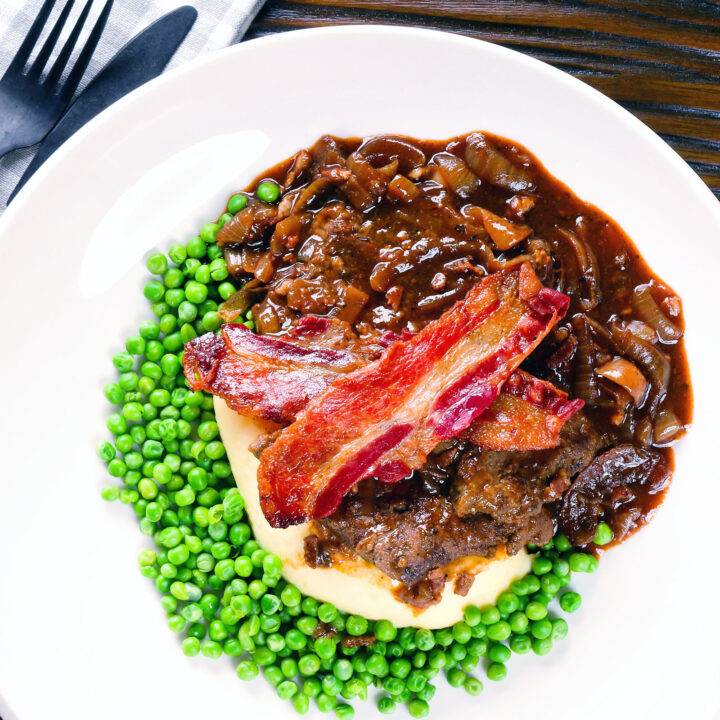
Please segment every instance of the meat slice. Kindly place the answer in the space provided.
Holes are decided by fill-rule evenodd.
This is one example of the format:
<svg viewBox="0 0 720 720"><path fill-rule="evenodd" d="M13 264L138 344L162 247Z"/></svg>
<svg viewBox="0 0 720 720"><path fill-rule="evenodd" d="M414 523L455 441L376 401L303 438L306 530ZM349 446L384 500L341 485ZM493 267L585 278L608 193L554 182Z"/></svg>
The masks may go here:
<svg viewBox="0 0 720 720"><path fill-rule="evenodd" d="M357 493L346 496L335 514L318 522L355 552L391 577L407 585L412 586L455 559L474 555L493 559L499 548L506 547L508 554L515 554L529 542L546 543L553 535L553 526L549 515L544 511L531 521L522 520L518 523L501 523L485 515L460 518L447 497L424 493L413 480L388 487L370 479L361 483Z"/></svg>
<svg viewBox="0 0 720 720"><path fill-rule="evenodd" d="M629 444L614 447L597 457L581 472L565 495L560 508L559 517L562 528L572 543L580 547L593 542L599 521L604 518L609 522L618 541L632 529L632 524L640 515L640 510L634 507L632 501L640 491L651 494L661 492L668 484L671 471L663 453L656 450L639 448Z"/></svg>
<svg viewBox="0 0 720 720"><path fill-rule="evenodd" d="M458 462L457 473L451 489L452 502L459 516L466 517L478 514L486 514L499 521L506 522L536 515L546 503L554 501L568 486L572 477L589 464L604 442L581 412L566 424L561 434L561 441L559 447L539 452L481 452L474 448L466 450Z"/></svg>
<svg viewBox="0 0 720 720"><path fill-rule="evenodd" d="M490 405L511 373L537 345L567 309L568 296L541 286L534 295L520 297L520 278L533 271L528 264L487 276L470 290L464 299L405 343L394 343L378 361L338 378L308 405L298 418L261 456L258 477L261 506L269 523L279 528L332 514L347 491L362 478L372 476L391 482L401 479L422 466L428 454L441 440L457 436Z"/></svg>

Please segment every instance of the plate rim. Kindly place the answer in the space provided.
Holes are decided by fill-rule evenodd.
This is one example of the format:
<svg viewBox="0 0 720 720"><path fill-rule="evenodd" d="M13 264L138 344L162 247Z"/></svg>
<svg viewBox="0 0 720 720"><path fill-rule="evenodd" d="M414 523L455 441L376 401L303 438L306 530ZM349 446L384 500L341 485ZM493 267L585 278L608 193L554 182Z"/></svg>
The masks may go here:
<svg viewBox="0 0 720 720"><path fill-rule="evenodd" d="M594 101L606 105L618 119L628 124L639 132L672 162L696 195L707 205L707 209L720 221L720 203L703 180L675 150L653 130L616 101L573 75L533 56L494 42L450 32L426 28L406 27L380 23L361 25L347 24L297 29L242 41L229 46L203 54L184 64L161 74L127 94L95 116L56 150L29 179L0 217L0 240L4 234L5 226L32 201L36 189L63 161L80 144L99 126L125 111L126 107L142 100L145 95L201 67L220 61L227 56L251 52L256 47L267 45L282 44L290 38L300 35L319 37L345 34L388 35L443 36L459 44L470 46L480 42L488 52L532 65Z"/></svg>

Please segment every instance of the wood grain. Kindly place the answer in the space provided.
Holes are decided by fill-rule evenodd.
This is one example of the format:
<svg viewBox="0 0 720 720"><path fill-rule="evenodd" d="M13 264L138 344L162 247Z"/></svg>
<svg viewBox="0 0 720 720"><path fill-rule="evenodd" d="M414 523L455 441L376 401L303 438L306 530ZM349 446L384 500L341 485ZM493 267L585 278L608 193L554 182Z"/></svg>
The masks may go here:
<svg viewBox="0 0 720 720"><path fill-rule="evenodd" d="M479 38L524 52L574 75L620 103L668 141L720 198L720 2L700 0L455 0L347 0L343 2L269 0L247 33L249 38L300 28L345 24L384 23L432 28Z"/></svg>

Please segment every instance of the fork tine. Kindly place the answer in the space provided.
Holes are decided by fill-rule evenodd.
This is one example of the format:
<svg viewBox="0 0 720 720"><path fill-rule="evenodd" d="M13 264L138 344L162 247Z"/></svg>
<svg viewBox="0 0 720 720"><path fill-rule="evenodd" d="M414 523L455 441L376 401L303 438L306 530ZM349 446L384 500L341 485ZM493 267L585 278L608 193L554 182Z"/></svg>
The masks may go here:
<svg viewBox="0 0 720 720"><path fill-rule="evenodd" d="M50 13L55 3L55 0L45 0L26 36L9 66L6 72L7 75L21 73L29 57L32 50L40 35Z"/></svg>
<svg viewBox="0 0 720 720"><path fill-rule="evenodd" d="M70 34L64 44L58 56L50 70L44 84L49 88L56 84L60 78L71 55L89 13L93 0L87 0Z"/></svg>
<svg viewBox="0 0 720 720"><path fill-rule="evenodd" d="M66 0L65 6L57 19L42 48L28 72L29 79L37 79L41 74L61 33L75 0Z"/></svg>
<svg viewBox="0 0 720 720"><path fill-rule="evenodd" d="M113 0L106 0L105 4L77 60L60 93L61 96L69 100L74 93L83 76L102 34L108 19L113 4Z"/></svg>

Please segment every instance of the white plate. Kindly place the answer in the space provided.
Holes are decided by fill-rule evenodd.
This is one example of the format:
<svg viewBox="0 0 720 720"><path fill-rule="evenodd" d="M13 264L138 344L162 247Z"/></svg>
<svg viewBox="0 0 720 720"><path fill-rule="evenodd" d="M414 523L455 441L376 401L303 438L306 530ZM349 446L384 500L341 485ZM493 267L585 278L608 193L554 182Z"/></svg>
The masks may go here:
<svg viewBox="0 0 720 720"><path fill-rule="evenodd" d="M709 718L718 709L717 532L720 481L717 459L717 270L720 265L720 213L716 199L676 154L646 127L588 86L548 66L497 46L442 33L382 27L354 27L289 33L238 45L168 74L138 90L99 116L56 153L26 186L0 221L2 412L0 416L0 712L6 720L247 717L253 712L275 717L295 714L263 681L241 684L229 660L186 659L168 628L153 585L138 574L136 554L145 544L129 507L101 502L98 492L109 481L95 452L108 410L101 388L113 375L110 358L148 312L140 291L146 276L141 260L147 251L188 237L258 171L326 133L359 135L387 131L440 139L477 128L521 141L578 194L613 216L636 242L651 266L684 297L688 348L696 394L695 427L678 448L675 482L654 522L603 560L599 572L576 580L585 604L570 620L570 634L549 656L513 658L505 683L485 682L486 691L477 699L445 687L439 691L435 713L502 718ZM361 714L375 716L370 703Z"/></svg>

